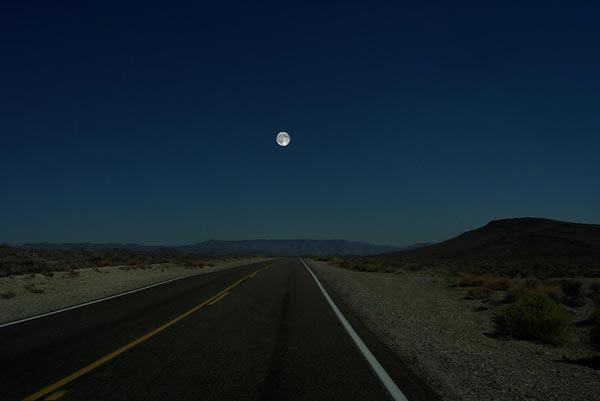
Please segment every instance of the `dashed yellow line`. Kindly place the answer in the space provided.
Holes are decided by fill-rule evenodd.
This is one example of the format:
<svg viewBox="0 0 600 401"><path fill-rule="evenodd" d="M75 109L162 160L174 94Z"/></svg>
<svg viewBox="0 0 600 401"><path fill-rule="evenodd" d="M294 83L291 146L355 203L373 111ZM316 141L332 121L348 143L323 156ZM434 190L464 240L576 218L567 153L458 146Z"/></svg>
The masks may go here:
<svg viewBox="0 0 600 401"><path fill-rule="evenodd" d="M250 276L266 269L262 268L245 276L227 287L212 297L196 306L184 313L133 341L110 353L64 378L24 398L23 401L35 401L42 397L54 392L65 385L80 377L120 355L126 351L136 346L159 333L207 305L216 302L229 293L233 288L250 278ZM54 400L63 396L66 392L59 391L48 396L46 400ZM54 398L49 398L59 393L63 393Z"/></svg>
<svg viewBox="0 0 600 401"><path fill-rule="evenodd" d="M67 393L67 391L56 391L45 398L45 401L53 401L57 400Z"/></svg>
<svg viewBox="0 0 600 401"><path fill-rule="evenodd" d="M227 295L230 293L228 292L226 292L220 295L220 296L216 298L212 301L207 304L208 306L212 306L213 305L219 301Z"/></svg>

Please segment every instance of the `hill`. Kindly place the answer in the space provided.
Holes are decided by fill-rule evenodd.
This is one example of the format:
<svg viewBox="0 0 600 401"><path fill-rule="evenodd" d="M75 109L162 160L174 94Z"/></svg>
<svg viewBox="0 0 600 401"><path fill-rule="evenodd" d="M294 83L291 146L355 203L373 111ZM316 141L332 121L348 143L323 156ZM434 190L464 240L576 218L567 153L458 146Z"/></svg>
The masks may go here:
<svg viewBox="0 0 600 401"><path fill-rule="evenodd" d="M574 223L538 218L515 218L492 221L483 227L465 233L446 241L422 248L391 253L383 256L390 258L415 259L438 259L451 260L455 259L495 261L560 261L589 260L600 261L600 225Z"/></svg>
<svg viewBox="0 0 600 401"><path fill-rule="evenodd" d="M519 262L534 261L567 262L588 260L596 262L600 261L600 225L574 223L545 219L527 217L492 221L486 225L475 230L469 231L449 240L433 245L421 248L391 253L383 256L389 258L428 260L455 260L508 261Z"/></svg>

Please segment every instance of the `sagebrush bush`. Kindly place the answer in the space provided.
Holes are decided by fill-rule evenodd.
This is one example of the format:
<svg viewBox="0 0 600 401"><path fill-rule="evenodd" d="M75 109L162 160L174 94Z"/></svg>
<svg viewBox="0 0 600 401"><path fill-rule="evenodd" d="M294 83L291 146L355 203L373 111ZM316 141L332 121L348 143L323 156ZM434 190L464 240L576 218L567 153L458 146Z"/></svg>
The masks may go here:
<svg viewBox="0 0 600 401"><path fill-rule="evenodd" d="M564 297L563 293L560 287L556 282L548 280L541 284L536 279L526 279L523 283L512 285L507 292L504 299L505 302L514 302L525 295L532 292L536 292L544 294L548 296L555 301L559 303L563 301Z"/></svg>
<svg viewBox="0 0 600 401"><path fill-rule="evenodd" d="M532 291L525 294L509 305L504 305L497 309L493 319L496 329L499 333L508 335L517 339L534 340L538 340L556 345L564 344L568 339L570 335L570 324L571 318L570 314L566 311L556 302L546 295L541 293Z"/></svg>
<svg viewBox="0 0 600 401"><path fill-rule="evenodd" d="M32 283L33 284L28 284L24 286L25 289L30 292L34 294L40 294L44 292L45 291L43 287L37 285Z"/></svg>
<svg viewBox="0 0 600 401"><path fill-rule="evenodd" d="M554 284L543 284L535 289L535 290L548 296L556 302L560 302L563 298L563 293L561 289L558 285Z"/></svg>
<svg viewBox="0 0 600 401"><path fill-rule="evenodd" d="M516 301L521 298L525 295L533 291L532 290L531 288L521 284L517 284L517 285L512 286L506 293L504 297L504 302L511 303Z"/></svg>
<svg viewBox="0 0 600 401"><path fill-rule="evenodd" d="M504 291L509 289L512 285L512 280L507 277L501 277L485 276L481 278L481 285L491 290L498 291Z"/></svg>
<svg viewBox="0 0 600 401"><path fill-rule="evenodd" d="M584 295L582 289L582 282L575 280L567 279L563 279L558 282L561 288L564 295L563 298L563 304L574 307L582 307L585 303Z"/></svg>
<svg viewBox="0 0 600 401"><path fill-rule="evenodd" d="M590 338L591 342L595 347L600 349L600 308L597 308L593 316L593 323Z"/></svg>
<svg viewBox="0 0 600 401"><path fill-rule="evenodd" d="M490 293L490 289L483 287L470 288L467 294L467 299L478 300L483 299L489 297Z"/></svg>
<svg viewBox="0 0 600 401"><path fill-rule="evenodd" d="M600 304L600 283L598 282L594 282L590 284L590 292L591 290L590 297L591 299Z"/></svg>
<svg viewBox="0 0 600 401"><path fill-rule="evenodd" d="M17 295L12 291L5 291L0 293L0 298L3 299L10 299L15 297Z"/></svg>
<svg viewBox="0 0 600 401"><path fill-rule="evenodd" d="M353 270L369 272L376 272L384 270L383 266L381 262L377 260L360 260L353 262L351 267Z"/></svg>
<svg viewBox="0 0 600 401"><path fill-rule="evenodd" d="M484 287L490 290L496 291L507 290L511 287L512 283L511 279L507 277L502 277L487 275L478 275L470 273L462 275L459 279L457 283L458 287Z"/></svg>
<svg viewBox="0 0 600 401"><path fill-rule="evenodd" d="M461 276L456 284L460 287L475 287L479 285L479 276L473 274L467 273Z"/></svg>
<svg viewBox="0 0 600 401"><path fill-rule="evenodd" d="M204 262L215 260L234 260L238 258L213 255L192 254L166 250L136 252L118 249L88 250L82 249L60 250L45 250L23 249L0 246L0 276L23 275L34 273L45 273L49 275L54 271L67 271L85 268L112 266L143 266L168 263L184 266L189 263Z"/></svg>

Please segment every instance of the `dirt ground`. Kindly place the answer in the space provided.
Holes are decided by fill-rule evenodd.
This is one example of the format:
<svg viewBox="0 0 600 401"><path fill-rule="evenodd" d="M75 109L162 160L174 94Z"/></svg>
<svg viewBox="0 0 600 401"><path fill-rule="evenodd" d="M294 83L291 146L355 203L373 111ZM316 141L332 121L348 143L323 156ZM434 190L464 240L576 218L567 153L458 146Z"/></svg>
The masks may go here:
<svg viewBox="0 0 600 401"><path fill-rule="evenodd" d="M404 360L440 394L444 400L484 401L495 400L590 400L598 400L600 392L600 370L563 362L563 357L577 360L600 355L588 342L590 327L573 325L573 340L562 348L525 341L510 340L493 337L492 310L481 301L464 299L468 289L453 286L457 278L423 272L379 273L356 272L309 260L310 265L358 315L376 335ZM585 314L590 308L585 306L577 314Z"/></svg>

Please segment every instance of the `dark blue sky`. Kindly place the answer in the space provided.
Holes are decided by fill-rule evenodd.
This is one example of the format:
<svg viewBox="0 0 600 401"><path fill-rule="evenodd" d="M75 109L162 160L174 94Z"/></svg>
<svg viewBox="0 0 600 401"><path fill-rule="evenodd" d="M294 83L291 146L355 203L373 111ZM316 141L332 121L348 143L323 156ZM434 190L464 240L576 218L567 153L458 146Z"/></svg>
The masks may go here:
<svg viewBox="0 0 600 401"><path fill-rule="evenodd" d="M600 6L587 2L480 2L410 2L405 4L325 2L306 3L202 2L126 5L106 2L82 3L17 1L0 5L0 244L45 241L127 241L150 244L182 244L208 239L285 238L339 238L394 244L442 240L495 218L536 216L600 224ZM274 139L279 130L287 130L293 139L289 148L277 148Z"/></svg>

